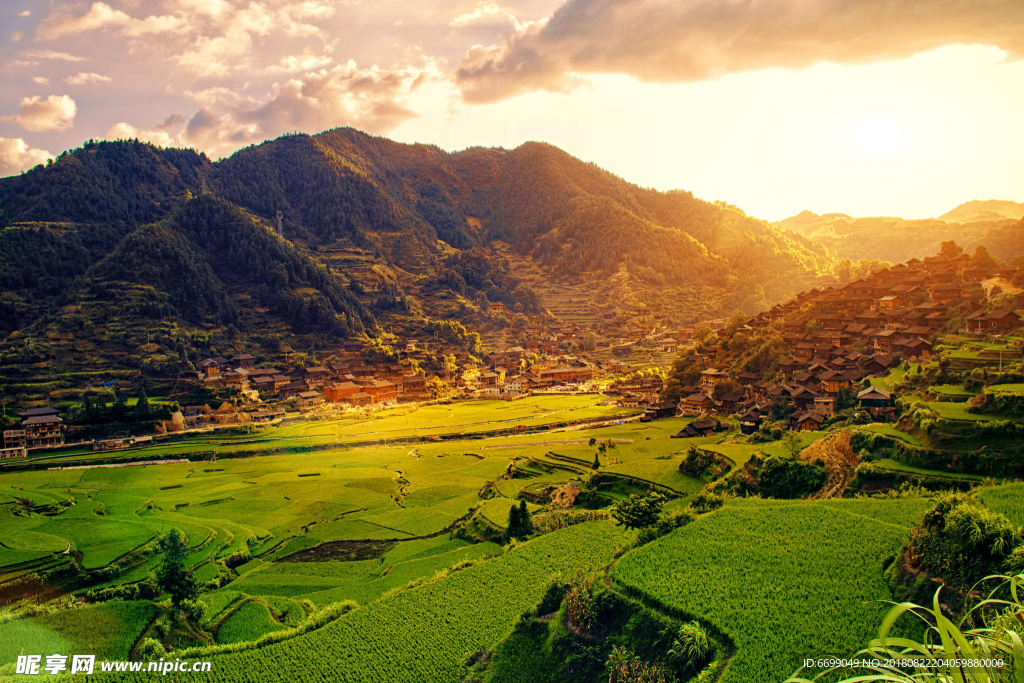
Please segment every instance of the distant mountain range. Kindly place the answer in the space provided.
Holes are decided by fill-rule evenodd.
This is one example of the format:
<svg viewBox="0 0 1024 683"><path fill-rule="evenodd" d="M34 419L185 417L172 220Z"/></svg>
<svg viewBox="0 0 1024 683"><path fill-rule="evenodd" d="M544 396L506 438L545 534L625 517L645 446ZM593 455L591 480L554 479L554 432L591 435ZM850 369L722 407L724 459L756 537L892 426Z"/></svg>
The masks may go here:
<svg viewBox="0 0 1024 683"><path fill-rule="evenodd" d="M293 135L249 147L216 164L192 150L164 149L135 141L89 142L51 162L0 182L0 366L34 363L145 365L166 371L192 354L234 350L327 349L345 337L379 334L382 328L415 335L432 318L455 318L477 328L500 327L508 322L487 312L491 302L500 302L513 313L545 316L566 309L565 291L574 310L593 320L619 320L630 325L695 322L741 308L750 313L851 268L819 243L720 203L706 203L681 190L664 193L639 187L544 143L527 143L515 149L472 148L452 154L428 145L404 145L347 128L312 135Z"/></svg>
<svg viewBox="0 0 1024 683"><path fill-rule="evenodd" d="M970 251L983 243L997 259L1008 260L1024 252L1024 203L999 200L976 201L964 203L940 217L932 219L908 219L888 217L855 217L841 213L818 214L806 211L777 223L777 227L792 231L826 246L839 257L853 260L878 259L896 263L936 253L942 241L953 240Z"/></svg>

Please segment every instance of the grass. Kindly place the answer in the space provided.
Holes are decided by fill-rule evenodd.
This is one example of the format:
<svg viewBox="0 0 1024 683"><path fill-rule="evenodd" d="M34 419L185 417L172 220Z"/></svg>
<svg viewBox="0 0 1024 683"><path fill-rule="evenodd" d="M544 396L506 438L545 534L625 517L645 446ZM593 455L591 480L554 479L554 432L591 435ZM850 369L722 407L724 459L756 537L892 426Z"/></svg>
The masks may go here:
<svg viewBox="0 0 1024 683"><path fill-rule="evenodd" d="M631 591L647 595L673 608L707 620L728 634L738 649L723 678L723 683L767 683L786 679L806 658L851 653L874 635L886 608L874 602L890 598L882 576L883 562L894 555L929 502L920 498L895 500L774 501L762 500L737 501L659 540L626 554L612 570L613 581Z"/></svg>
<svg viewBox="0 0 1024 683"><path fill-rule="evenodd" d="M882 469L899 472L903 472L925 476L961 480L980 481L984 481L985 477L979 475L956 473L951 473L947 471L925 469L906 465L895 460L886 458L877 460L873 464Z"/></svg>
<svg viewBox="0 0 1024 683"><path fill-rule="evenodd" d="M943 418L956 421L978 421L982 422L1000 420L1010 420L1020 422L1022 418L1018 418L982 413L974 413L968 412L968 406L964 403L936 402L923 402L923 404L937 413Z"/></svg>
<svg viewBox="0 0 1024 683"><path fill-rule="evenodd" d="M552 576L596 569L611 560L617 545L625 540L625 534L608 521L582 524L526 542L495 558L461 570L417 588L385 597L367 608L358 609L308 634L258 649L213 657L213 673L193 676L195 680L221 681L243 678L259 670L261 681L327 680L361 682L455 682L461 680L463 658L470 653L494 647L506 635L521 613L538 602Z"/></svg>
<svg viewBox="0 0 1024 683"><path fill-rule="evenodd" d="M20 654L94 654L99 658L127 659L131 647L155 614L155 609L151 603L143 601L116 601L61 611L29 618L22 618L0 624L0 667L13 663Z"/></svg>
<svg viewBox="0 0 1024 683"><path fill-rule="evenodd" d="M216 640L217 644L232 643L254 640L260 636L270 632L283 630L287 627L274 619L265 603L247 599L230 617L221 624L216 633Z"/></svg>
<svg viewBox="0 0 1024 683"><path fill-rule="evenodd" d="M986 506L994 511L1005 515L1013 522L1018 525L1024 526L1024 483L1019 482L991 488L985 489L979 494L979 500Z"/></svg>

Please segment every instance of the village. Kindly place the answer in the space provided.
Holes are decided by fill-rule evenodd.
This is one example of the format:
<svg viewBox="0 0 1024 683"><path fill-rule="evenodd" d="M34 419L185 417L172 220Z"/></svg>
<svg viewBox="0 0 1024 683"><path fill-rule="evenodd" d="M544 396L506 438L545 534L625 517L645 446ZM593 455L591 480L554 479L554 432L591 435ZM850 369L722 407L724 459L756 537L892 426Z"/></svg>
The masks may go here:
<svg viewBox="0 0 1024 683"><path fill-rule="evenodd" d="M860 408L882 423L896 416L895 396L867 380L884 376L898 363L932 357L936 335L953 327L967 335L994 337L1010 334L1022 325L1022 315L1013 309L985 307L995 283L1011 281L1016 269L1005 269L994 276L972 265L970 256L960 254L911 260L846 284L811 289L746 320L732 334L755 336L769 331L780 335L787 355L774 360L774 373L727 372L715 367L703 367L696 382L682 386L675 397L666 396L667 368L630 364L629 353L646 347L666 354L696 347L695 328L653 331L624 339L596 334L575 324L544 324L535 318L522 333L522 342L476 359L464 351L448 348L440 369L426 372L438 341L424 343L411 339L393 342L394 362L370 362L367 340L343 340L333 362L286 371L272 365L260 367L259 359L249 353L206 358L197 363L192 385L216 400L182 406L154 425L153 434L122 434L90 440L92 450L116 450L143 445L168 434L210 430L348 410L370 410L399 403L475 399L515 399L539 393L601 393L646 421L679 415L695 418L678 437L706 436L722 426L719 418L734 417L744 435L754 434L765 421L784 419L790 430L818 430L838 409ZM20 425L4 430L0 457L11 458L65 446L71 442L61 409L46 404L19 411ZM698 358L714 359L716 332L725 323L717 321L707 328ZM1024 307L1024 294L1017 294L1015 308Z"/></svg>

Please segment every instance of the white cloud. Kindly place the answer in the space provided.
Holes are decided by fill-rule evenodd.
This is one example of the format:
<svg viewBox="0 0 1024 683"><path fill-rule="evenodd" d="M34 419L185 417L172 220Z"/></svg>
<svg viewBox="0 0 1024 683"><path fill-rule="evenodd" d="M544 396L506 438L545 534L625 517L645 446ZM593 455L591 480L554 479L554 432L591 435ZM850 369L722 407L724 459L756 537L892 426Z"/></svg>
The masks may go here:
<svg viewBox="0 0 1024 683"><path fill-rule="evenodd" d="M77 109L75 101L67 95L51 95L44 99L39 96L23 97L20 101L20 112L12 117L5 117L15 121L26 130L34 132L53 131L63 131L72 128Z"/></svg>
<svg viewBox="0 0 1024 683"><path fill-rule="evenodd" d="M55 12L40 23L37 34L40 39L51 40L67 35L105 28L117 29L122 34L129 37L139 37L144 35L183 31L189 27L182 16L170 15L152 15L141 19L133 17L122 11L115 9L104 2L93 2L89 11L78 18L69 13Z"/></svg>
<svg viewBox="0 0 1024 683"><path fill-rule="evenodd" d="M459 15L453 18L449 23L451 26L459 28L470 25L474 25L484 23L492 23L496 19L501 23L511 23L514 27L517 22L511 9L499 5L493 2L479 3L472 12Z"/></svg>
<svg viewBox="0 0 1024 683"><path fill-rule="evenodd" d="M328 35L323 29L308 21L326 19L333 15L334 8L328 3L308 1L286 4L276 7L269 7L264 3L250 2L246 8L220 16L209 34L197 35L189 47L174 59L179 67L201 77L223 77L242 68L249 68L252 60L261 56L259 46L254 44L254 38L261 38L277 32L291 38L316 38L326 43ZM280 63L266 68L267 72L288 72L318 68L333 61L324 55L317 56L307 48L304 54L282 58ZM192 0L184 0L184 5L189 5Z"/></svg>
<svg viewBox="0 0 1024 683"><path fill-rule="evenodd" d="M49 78L41 76L37 76L32 79L32 81L40 85L49 85Z"/></svg>
<svg viewBox="0 0 1024 683"><path fill-rule="evenodd" d="M298 55L287 55L282 58L278 64L271 66L266 69L267 73L283 72L284 73L292 73L302 71L309 71L328 66L333 62L333 58L328 55L319 55L308 52Z"/></svg>
<svg viewBox="0 0 1024 683"><path fill-rule="evenodd" d="M109 77L93 72L78 72L80 73L64 78L65 82L71 85L79 86L98 85L109 83L113 80Z"/></svg>
<svg viewBox="0 0 1024 683"><path fill-rule="evenodd" d="M159 126L139 128L121 122L108 131L107 137L137 137L157 144L193 147L204 151L214 158L227 155L242 147L292 131L318 132L333 127L352 126L373 134L387 134L402 123L417 116L407 105L411 95L427 82L441 80L442 75L434 60L425 60L420 64L384 70L376 66L361 69L352 59L345 64L310 72L273 85L273 94L259 101L224 86L182 93L201 107L181 130L176 130L184 120L173 116Z"/></svg>
<svg viewBox="0 0 1024 683"><path fill-rule="evenodd" d="M63 52L59 52L51 50L38 50L25 53L25 57L29 59L44 59L77 62L87 61L87 58Z"/></svg>
<svg viewBox="0 0 1024 683"><path fill-rule="evenodd" d="M172 146L176 144L176 139L165 131L157 129L139 129L125 122L120 122L111 127L107 132L105 138L109 140L120 139L138 139L145 142L149 142L156 145L166 147Z"/></svg>
<svg viewBox="0 0 1024 683"><path fill-rule="evenodd" d="M23 10L17 15L20 17L27 17L31 15L31 11L29 10Z"/></svg>
<svg viewBox="0 0 1024 683"><path fill-rule="evenodd" d="M22 138L6 138L0 137L0 176L14 175L54 157L49 151L30 147Z"/></svg>

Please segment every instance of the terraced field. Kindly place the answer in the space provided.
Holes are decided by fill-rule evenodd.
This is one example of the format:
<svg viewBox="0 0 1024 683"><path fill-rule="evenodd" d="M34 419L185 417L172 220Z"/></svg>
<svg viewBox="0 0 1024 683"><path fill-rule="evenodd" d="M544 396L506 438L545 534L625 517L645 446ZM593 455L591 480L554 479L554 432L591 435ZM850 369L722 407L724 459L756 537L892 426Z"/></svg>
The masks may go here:
<svg viewBox="0 0 1024 683"><path fill-rule="evenodd" d="M611 571L613 581L631 593L649 596L665 605L712 622L732 639L737 650L722 683L777 683L798 669L804 657L845 655L856 650L875 635L886 606L876 602L891 597L882 579L883 562L894 555L930 502L923 499L799 501L739 500L661 539L626 554Z"/></svg>
<svg viewBox="0 0 1024 683"><path fill-rule="evenodd" d="M499 557L465 568L425 585L384 598L363 609L356 610L313 632L262 648L212 657L212 673L193 676L190 680L227 681L251 681L256 670L261 681L416 682L440 683L461 681L463 659L474 652L495 646L510 630L521 613L538 602L551 577L596 569L611 561L615 548L629 536L609 522L590 522L542 536L507 551Z"/></svg>

